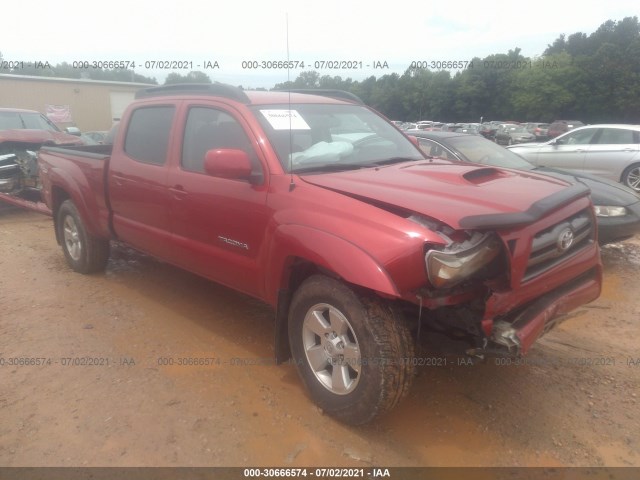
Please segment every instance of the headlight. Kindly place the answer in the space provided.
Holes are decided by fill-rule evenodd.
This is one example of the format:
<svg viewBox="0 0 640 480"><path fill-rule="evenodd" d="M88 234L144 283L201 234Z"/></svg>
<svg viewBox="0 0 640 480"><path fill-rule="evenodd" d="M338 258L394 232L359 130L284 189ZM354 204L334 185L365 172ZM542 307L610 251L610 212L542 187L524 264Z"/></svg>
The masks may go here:
<svg viewBox="0 0 640 480"><path fill-rule="evenodd" d="M425 256L426 267L429 280L435 288L448 288L454 286L470 277L495 259L501 251L501 245L498 239L492 234L482 234L476 231L470 240L460 243L455 243L448 246L443 250L428 250Z"/></svg>
<svg viewBox="0 0 640 480"><path fill-rule="evenodd" d="M613 206L603 206L596 205L594 208L596 216L601 217L616 217L623 216L627 215L627 210L625 207Z"/></svg>

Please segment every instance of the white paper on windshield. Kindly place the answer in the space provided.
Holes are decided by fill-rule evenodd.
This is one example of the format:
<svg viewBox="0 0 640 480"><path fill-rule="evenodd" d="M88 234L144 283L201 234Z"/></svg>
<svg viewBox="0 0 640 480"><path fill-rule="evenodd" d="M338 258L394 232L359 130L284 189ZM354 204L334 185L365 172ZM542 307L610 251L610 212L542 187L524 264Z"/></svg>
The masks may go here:
<svg viewBox="0 0 640 480"><path fill-rule="evenodd" d="M299 113L295 110L271 109L273 110L259 110L261 112L274 130L289 130L290 128L294 130L310 130L309 126Z"/></svg>

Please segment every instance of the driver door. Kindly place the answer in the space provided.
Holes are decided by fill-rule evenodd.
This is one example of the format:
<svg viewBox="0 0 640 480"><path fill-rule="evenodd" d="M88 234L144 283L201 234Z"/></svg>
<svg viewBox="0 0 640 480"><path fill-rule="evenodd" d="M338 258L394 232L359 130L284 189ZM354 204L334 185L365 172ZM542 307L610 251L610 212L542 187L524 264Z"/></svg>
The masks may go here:
<svg viewBox="0 0 640 480"><path fill-rule="evenodd" d="M170 218L176 262L188 269L218 282L252 295L259 295L262 287L258 265L262 249L267 223L270 217L266 204L267 194L266 167L260 156L257 144L240 115L225 106L213 107L184 102L181 114L182 124L185 125L179 151L174 152L177 159L171 166L168 176L170 199ZM213 149L237 149L246 151L253 164L255 180L218 178L206 173L204 167L204 159L206 152Z"/></svg>
<svg viewBox="0 0 640 480"><path fill-rule="evenodd" d="M568 170L579 171L584 170L584 162L592 140L598 129L596 128L585 128L563 134L540 148L537 157L536 165L542 167L551 167Z"/></svg>

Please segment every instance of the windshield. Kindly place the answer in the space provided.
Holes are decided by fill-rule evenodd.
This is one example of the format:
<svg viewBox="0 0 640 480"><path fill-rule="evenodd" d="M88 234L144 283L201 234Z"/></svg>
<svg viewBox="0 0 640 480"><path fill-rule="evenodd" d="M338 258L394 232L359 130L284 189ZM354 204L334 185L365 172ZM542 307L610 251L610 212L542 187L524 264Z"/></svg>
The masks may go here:
<svg viewBox="0 0 640 480"><path fill-rule="evenodd" d="M21 129L32 129L54 131L59 131L57 127L45 117L39 113L19 112L0 112L0 130Z"/></svg>
<svg viewBox="0 0 640 480"><path fill-rule="evenodd" d="M401 133L381 117L364 107L357 105L313 104L294 104L290 105L271 105L254 107L255 114L275 150L284 169L288 172L297 172L328 169L345 169L360 168L393 161L420 160L424 158L418 149Z"/></svg>
<svg viewBox="0 0 640 480"><path fill-rule="evenodd" d="M521 157L509 150L479 136L466 135L448 139L448 144L460 153L470 162L506 168L525 170L533 170L535 167Z"/></svg>

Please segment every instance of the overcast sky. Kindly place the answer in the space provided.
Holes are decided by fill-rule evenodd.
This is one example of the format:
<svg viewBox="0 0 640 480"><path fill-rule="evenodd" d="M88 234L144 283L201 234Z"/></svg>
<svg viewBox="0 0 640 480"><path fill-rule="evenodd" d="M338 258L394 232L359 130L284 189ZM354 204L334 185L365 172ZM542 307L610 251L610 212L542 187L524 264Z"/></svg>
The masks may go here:
<svg viewBox="0 0 640 480"><path fill-rule="evenodd" d="M195 70L202 70L215 80L251 87L272 87L274 83L287 80L287 70L251 70L242 68L242 61L287 60L287 15L288 19L289 59L305 62L305 70L311 70L315 61L349 60L364 63L361 70L319 70L321 74L357 79L394 72L401 73L415 60L466 60L520 47L524 56L539 55L560 33L593 32L603 21L639 15L638 0L526 1L476 0L408 0L404 1L318 0L313 1L263 0L176 2L111 0L102 2L38 1L11 2L10 15L5 12L0 33L0 50L5 60L62 62L115 60L136 61L136 72L155 77L162 83L170 70L144 70L146 61L191 61ZM388 62L389 70L375 70L365 67L375 61ZM204 70L205 61L218 62L220 69ZM291 81L303 70L290 71Z"/></svg>

